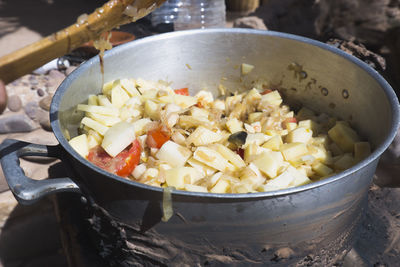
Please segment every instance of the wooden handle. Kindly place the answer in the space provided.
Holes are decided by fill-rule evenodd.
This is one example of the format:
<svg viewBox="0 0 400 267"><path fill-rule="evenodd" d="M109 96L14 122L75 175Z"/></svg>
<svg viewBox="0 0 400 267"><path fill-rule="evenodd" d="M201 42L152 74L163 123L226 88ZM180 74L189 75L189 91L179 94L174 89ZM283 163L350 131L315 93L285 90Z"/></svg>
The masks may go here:
<svg viewBox="0 0 400 267"><path fill-rule="evenodd" d="M151 12L165 0L111 0L81 21L36 42L12 53L0 58L0 77L6 84L24 75L29 73L48 62L69 52L77 48L86 42L99 38L100 34L105 31L109 31L120 25L135 21L143 17Z"/></svg>

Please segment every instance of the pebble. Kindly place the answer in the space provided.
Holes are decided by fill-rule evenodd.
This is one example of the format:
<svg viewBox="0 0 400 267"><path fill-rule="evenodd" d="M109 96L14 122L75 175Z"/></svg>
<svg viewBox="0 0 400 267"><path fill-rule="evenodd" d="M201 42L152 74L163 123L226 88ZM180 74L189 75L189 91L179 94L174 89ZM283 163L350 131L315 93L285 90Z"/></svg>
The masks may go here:
<svg viewBox="0 0 400 267"><path fill-rule="evenodd" d="M64 74L61 72L57 70L53 70L55 69L51 70L50 69L49 75L48 73L50 79L57 80L63 80L65 78L65 74Z"/></svg>
<svg viewBox="0 0 400 267"><path fill-rule="evenodd" d="M17 95L13 95L8 98L8 102L7 105L9 110L15 112L21 110L22 106L22 102L19 96Z"/></svg>
<svg viewBox="0 0 400 267"><path fill-rule="evenodd" d="M77 67L78 66L72 66L68 67L65 71L65 73L67 76L71 74Z"/></svg>
<svg viewBox="0 0 400 267"><path fill-rule="evenodd" d="M44 93L43 89L39 88L37 91L37 94L42 97L43 95L44 97L45 91Z"/></svg>
<svg viewBox="0 0 400 267"><path fill-rule="evenodd" d="M256 16L247 16L249 17L244 17L236 19L234 22L234 23L233 27L238 28L250 28L254 29L267 30L267 28L263 20L260 18Z"/></svg>
<svg viewBox="0 0 400 267"><path fill-rule="evenodd" d="M29 132L34 130L38 128L38 125L27 116L28 115L22 114L14 114L10 114L4 115L0 117L0 133L3 134L7 133L24 132Z"/></svg>
<svg viewBox="0 0 400 267"><path fill-rule="evenodd" d="M37 110L39 110L39 106L37 102L33 101L29 102L24 106L24 108L25 113L30 119L34 120L36 117Z"/></svg>
<svg viewBox="0 0 400 267"><path fill-rule="evenodd" d="M47 131L52 131L50 120L49 113L43 110L38 110L36 114L36 119L39 123L42 128Z"/></svg>
<svg viewBox="0 0 400 267"><path fill-rule="evenodd" d="M7 106L7 94L6 87L3 81L0 80L0 114L2 114Z"/></svg>
<svg viewBox="0 0 400 267"><path fill-rule="evenodd" d="M51 110L50 109L52 98L52 96L50 95L45 97L39 101L39 105L43 110L47 111Z"/></svg>

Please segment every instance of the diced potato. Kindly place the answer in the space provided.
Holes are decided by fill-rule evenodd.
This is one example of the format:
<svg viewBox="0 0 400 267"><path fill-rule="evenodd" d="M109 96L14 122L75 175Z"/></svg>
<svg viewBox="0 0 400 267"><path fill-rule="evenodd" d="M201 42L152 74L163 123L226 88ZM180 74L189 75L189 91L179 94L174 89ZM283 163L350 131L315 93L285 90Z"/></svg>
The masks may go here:
<svg viewBox="0 0 400 267"><path fill-rule="evenodd" d="M285 126L288 131L292 131L296 129L298 127L297 123L293 122L287 122L286 121Z"/></svg>
<svg viewBox="0 0 400 267"><path fill-rule="evenodd" d="M299 127L302 127L306 129L310 129L314 135L317 135L319 132L321 126L316 122L313 120L301 120L303 121L299 121L298 124Z"/></svg>
<svg viewBox="0 0 400 267"><path fill-rule="evenodd" d="M103 115L113 116L118 117L119 115L119 111L117 108L113 107L95 106L82 104L78 104L77 106L77 110L82 111L96 113Z"/></svg>
<svg viewBox="0 0 400 267"><path fill-rule="evenodd" d="M279 151L280 148L283 143L282 139L280 135L275 135L272 137L262 145L262 147L270 149L274 151Z"/></svg>
<svg viewBox="0 0 400 267"><path fill-rule="evenodd" d="M103 85L102 92L105 96L106 95L110 94L113 87L113 85L115 81L112 81L108 82Z"/></svg>
<svg viewBox="0 0 400 267"><path fill-rule="evenodd" d="M316 163L312 165L312 170L314 171L319 175L323 177L327 176L333 173L333 170L324 164L320 162L316 162Z"/></svg>
<svg viewBox="0 0 400 267"><path fill-rule="evenodd" d="M145 110L145 115L149 117L154 120L159 120L160 116L159 108L158 104L153 101L149 100L145 101L145 107L144 112Z"/></svg>
<svg viewBox="0 0 400 267"><path fill-rule="evenodd" d="M250 113L248 117L248 119L249 123L253 123L254 122L259 121L263 118L264 114L261 112L252 112L254 113Z"/></svg>
<svg viewBox="0 0 400 267"><path fill-rule="evenodd" d="M207 188L202 186L187 184L186 185L185 183L184 188L186 191L197 192L208 192Z"/></svg>
<svg viewBox="0 0 400 267"><path fill-rule="evenodd" d="M211 144L219 141L223 138L222 134L214 132L202 126L198 126L195 131L193 131L191 135L187 138L187 144L191 144L192 142L195 146L199 146Z"/></svg>
<svg viewBox="0 0 400 267"><path fill-rule="evenodd" d="M88 105L98 105L98 99L96 95L89 95L88 100Z"/></svg>
<svg viewBox="0 0 400 267"><path fill-rule="evenodd" d="M135 135L137 136L141 136L141 135L145 134L145 129L146 125L147 125L152 122L151 120L147 118L142 118L144 119L140 119L134 122L133 123L135 131Z"/></svg>
<svg viewBox="0 0 400 267"><path fill-rule="evenodd" d="M114 107L114 106L110 101L106 95L99 95L98 98L98 102L100 106L110 107Z"/></svg>
<svg viewBox="0 0 400 267"><path fill-rule="evenodd" d="M308 129L301 127L299 127L295 129L290 131L287 135L285 140L289 143L294 143L298 142L303 143L308 143L312 138L312 131L309 129Z"/></svg>
<svg viewBox="0 0 400 267"><path fill-rule="evenodd" d="M214 150L210 148L201 146L196 149L194 153L193 158L213 168L223 172L226 171L234 170L236 168L226 160L221 154Z"/></svg>
<svg viewBox="0 0 400 267"><path fill-rule="evenodd" d="M186 129L194 127L197 127L201 125L206 125L204 126L210 125L210 121L207 118L203 117L196 117L185 115L181 115L179 118L178 125L183 128Z"/></svg>
<svg viewBox="0 0 400 267"><path fill-rule="evenodd" d="M220 179L210 191L212 193L227 193L229 191L230 187L230 182L224 179Z"/></svg>
<svg viewBox="0 0 400 267"><path fill-rule="evenodd" d="M286 171L288 171L294 178L294 179L290 184L291 187L300 186L308 184L312 182L307 176L306 174L290 166L289 166Z"/></svg>
<svg viewBox="0 0 400 267"><path fill-rule="evenodd" d="M348 168L349 168L354 165L355 161L353 157L350 153L346 153L337 160L336 160L334 164L334 168L338 170L344 170Z"/></svg>
<svg viewBox="0 0 400 267"><path fill-rule="evenodd" d="M332 157L331 158L331 153L327 151L324 147L321 146L309 145L308 148L310 155L312 155L315 159L327 164L331 163Z"/></svg>
<svg viewBox="0 0 400 267"><path fill-rule="evenodd" d="M183 109L189 108L197 103L197 98L195 97L183 95L175 94L171 95L162 96L158 98L161 103L173 103L178 105Z"/></svg>
<svg viewBox="0 0 400 267"><path fill-rule="evenodd" d="M270 151L270 149L261 147L254 143L252 143L245 147L244 152L244 159L246 163L250 163L252 161L264 152L266 152Z"/></svg>
<svg viewBox="0 0 400 267"><path fill-rule="evenodd" d="M359 138L356 132L351 128L345 124L337 122L335 126L328 131L328 134L331 139L345 152L353 152L354 144L355 143L359 141Z"/></svg>
<svg viewBox="0 0 400 267"><path fill-rule="evenodd" d="M358 142L354 144L354 157L357 162L361 161L362 160L369 156L371 153L371 148L369 142Z"/></svg>
<svg viewBox="0 0 400 267"><path fill-rule="evenodd" d="M134 172L133 170L132 174L135 179L139 179L145 172L147 168L146 165L147 164L142 163L135 167Z"/></svg>
<svg viewBox="0 0 400 267"><path fill-rule="evenodd" d="M172 168L165 171L165 176L166 182L168 186L172 186L178 189L183 189L185 188L185 184L193 184L204 176L193 167L175 167L177 168Z"/></svg>
<svg viewBox="0 0 400 267"><path fill-rule="evenodd" d="M117 123L121 121L122 120L118 117L103 115L97 113L93 113L89 112L88 111L87 116L90 118L97 121L98 122L106 126L112 126Z"/></svg>
<svg viewBox="0 0 400 267"><path fill-rule="evenodd" d="M87 139L88 146L89 150L101 144L101 141L98 141L97 138L90 134L88 134Z"/></svg>
<svg viewBox="0 0 400 267"><path fill-rule="evenodd" d="M262 97L262 96L256 88L252 88L254 89L249 90L246 95L244 99L246 105L255 105Z"/></svg>
<svg viewBox="0 0 400 267"><path fill-rule="evenodd" d="M191 166L198 170L198 171L203 172L205 176L209 176L213 175L216 171L216 169L210 167L202 163L197 160L196 160L192 157L189 159L188 159L187 163Z"/></svg>
<svg viewBox="0 0 400 267"><path fill-rule="evenodd" d="M190 157L192 153L189 149L176 143L172 141L166 141L168 142L164 143L157 153L156 156L159 160L166 162L172 166L175 167L179 167L183 166Z"/></svg>
<svg viewBox="0 0 400 267"><path fill-rule="evenodd" d="M123 89L121 85L117 85L119 86L114 86L112 90L111 91L111 101L114 106L118 108L120 108L128 101L130 97L127 92Z"/></svg>
<svg viewBox="0 0 400 267"><path fill-rule="evenodd" d="M101 145L106 152L111 156L114 157L116 156L135 140L135 133L134 126L130 123L122 121L109 128L105 134Z"/></svg>
<svg viewBox="0 0 400 267"><path fill-rule="evenodd" d="M121 79L120 82L121 85L124 90L128 93L130 97L139 96L140 96L140 94L138 90L136 89L136 85L134 81L130 79Z"/></svg>
<svg viewBox="0 0 400 267"><path fill-rule="evenodd" d="M312 143L313 145L317 145L318 147L318 145L322 146L326 148L327 147L329 143L328 136L326 135L322 135L315 137L312 139Z"/></svg>
<svg viewBox="0 0 400 267"><path fill-rule="evenodd" d="M89 153L88 139L87 138L86 134L82 134L73 138L69 141L69 143L75 150L78 154L85 158L86 158Z"/></svg>
<svg viewBox="0 0 400 267"><path fill-rule="evenodd" d="M250 73L254 68L254 66L250 64L244 63L242 63L241 67L241 71L242 75L246 75Z"/></svg>
<svg viewBox="0 0 400 267"><path fill-rule="evenodd" d="M190 115L196 117L203 117L207 119L208 119L209 113L209 111L203 108L193 107L190 110Z"/></svg>
<svg viewBox="0 0 400 267"><path fill-rule="evenodd" d="M238 120L237 118L231 118L226 121L226 126L227 128L232 134L241 131L243 131L243 122Z"/></svg>
<svg viewBox="0 0 400 267"><path fill-rule="evenodd" d="M87 126L96 131L100 134L104 136L106 132L107 132L109 128L106 126L90 118L86 117L84 117L81 122L83 125Z"/></svg>
<svg viewBox="0 0 400 267"><path fill-rule="evenodd" d="M263 187L262 185L263 191L271 191L275 190L284 189L290 187L290 184L294 182L295 178L289 171L284 171L284 172L280 174L280 175L273 179L268 181Z"/></svg>
<svg viewBox="0 0 400 267"><path fill-rule="evenodd" d="M282 102L283 101L278 91L277 92L276 90L264 95L263 94L260 103L260 107L263 108L265 108L271 105L274 106L279 106Z"/></svg>
<svg viewBox="0 0 400 267"><path fill-rule="evenodd" d="M280 149L282 154L287 161L295 160L295 159L308 153L308 151L307 146L303 143L291 143L289 144L283 144Z"/></svg>
<svg viewBox="0 0 400 267"><path fill-rule="evenodd" d="M269 140L271 137L262 133L252 133L247 135L246 142L244 146L246 147L251 144L255 144L259 146L260 145Z"/></svg>
<svg viewBox="0 0 400 267"><path fill-rule="evenodd" d="M270 152L264 152L258 157L253 161L254 165L257 166L259 170L265 174L270 178L274 178L277 174L280 167L282 163L279 159Z"/></svg>
<svg viewBox="0 0 400 267"><path fill-rule="evenodd" d="M304 120L306 120L311 119L315 117L315 113L311 110L307 108L303 107L302 107L297 114L297 116L295 117L297 117L299 121Z"/></svg>
<svg viewBox="0 0 400 267"><path fill-rule="evenodd" d="M216 144L211 147L214 149L218 152L227 160L235 166L240 169L240 168L244 168L246 165L242 158L235 152L231 150L225 146L221 144Z"/></svg>

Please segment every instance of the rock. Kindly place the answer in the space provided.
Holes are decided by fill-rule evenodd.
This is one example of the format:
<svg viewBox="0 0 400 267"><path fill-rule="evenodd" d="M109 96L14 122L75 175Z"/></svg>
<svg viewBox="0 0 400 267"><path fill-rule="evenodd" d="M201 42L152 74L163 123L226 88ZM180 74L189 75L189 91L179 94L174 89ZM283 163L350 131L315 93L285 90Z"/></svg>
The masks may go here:
<svg viewBox="0 0 400 267"><path fill-rule="evenodd" d="M34 130L38 128L38 125L26 115L24 114L14 114L10 113L12 114L3 115L0 119L0 134L10 133L21 132L29 132Z"/></svg>
<svg viewBox="0 0 400 267"><path fill-rule="evenodd" d="M24 106L24 108L25 113L30 119L34 120L36 117L37 110L39 110L39 106L37 102L33 101L29 102Z"/></svg>
<svg viewBox="0 0 400 267"><path fill-rule="evenodd" d="M17 95L13 95L8 98L8 102L7 105L9 110L15 112L19 111L22 107L22 102L19 96Z"/></svg>
<svg viewBox="0 0 400 267"><path fill-rule="evenodd" d="M50 110L51 102L52 100L52 96L50 95L48 96L47 96L40 100L39 105L43 110L48 111Z"/></svg>
<svg viewBox="0 0 400 267"><path fill-rule="evenodd" d="M51 127L49 113L43 110L38 110L36 115L36 119L39 123L42 128L47 131L52 131L52 129Z"/></svg>
<svg viewBox="0 0 400 267"><path fill-rule="evenodd" d="M7 94L6 87L3 81L0 80L0 114L4 112L4 111L7 106Z"/></svg>
<svg viewBox="0 0 400 267"><path fill-rule="evenodd" d="M40 97L44 96L45 92L44 93L43 89L39 88L37 91L37 93Z"/></svg>
<svg viewBox="0 0 400 267"><path fill-rule="evenodd" d="M48 74L50 79L55 80L60 80L62 81L65 77L65 75L61 72L57 70L50 70L49 74Z"/></svg>
<svg viewBox="0 0 400 267"><path fill-rule="evenodd" d="M47 92L51 94L53 94L54 93L65 78L65 75L59 71L57 70L51 70L48 75L49 79L47 83L46 82Z"/></svg>
<svg viewBox="0 0 400 267"><path fill-rule="evenodd" d="M77 67L75 66L72 66L68 67L65 71L65 73L67 76L71 74Z"/></svg>
<svg viewBox="0 0 400 267"><path fill-rule="evenodd" d="M233 27L238 28L249 28L256 29L267 30L267 28L262 19L258 17L254 16L247 16L249 17L244 17L236 19L234 22Z"/></svg>

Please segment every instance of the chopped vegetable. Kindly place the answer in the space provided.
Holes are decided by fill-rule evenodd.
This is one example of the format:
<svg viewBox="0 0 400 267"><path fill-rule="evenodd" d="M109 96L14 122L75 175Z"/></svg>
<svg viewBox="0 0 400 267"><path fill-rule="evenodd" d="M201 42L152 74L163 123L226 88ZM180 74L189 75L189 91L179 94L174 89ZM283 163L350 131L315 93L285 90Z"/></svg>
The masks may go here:
<svg viewBox="0 0 400 267"><path fill-rule="evenodd" d="M188 88L172 89L169 82L156 82L139 79L123 79L107 82L103 87L102 94L89 96L87 104L79 104L76 109L85 114L78 129L81 134L71 139L69 143L79 154L106 171L149 185L165 188L163 206L164 220L168 220L172 213L171 188L196 192L229 193L240 193L263 192L305 185L314 181L331 176L352 166L370 155L371 148L369 143L362 140L348 122L340 121L326 114L318 114L304 106L295 114L283 101L279 90L266 89L265 81L252 81L252 87L244 93L242 88L228 88L221 84L216 84L213 92L221 92L217 100L209 90L201 90L194 96L190 96ZM242 75L250 73L255 66L242 64Z"/></svg>
<svg viewBox="0 0 400 267"><path fill-rule="evenodd" d="M151 148L157 148L157 149L161 148L163 144L169 140L170 140L170 138L169 134L165 131L164 132L162 127L159 127L159 128L152 130L151 130L147 133L147 137L146 141L147 145Z"/></svg>
<svg viewBox="0 0 400 267"><path fill-rule="evenodd" d="M188 88L182 88L180 89L176 89L174 90L175 94L183 95L188 96L189 96L189 93Z"/></svg>

